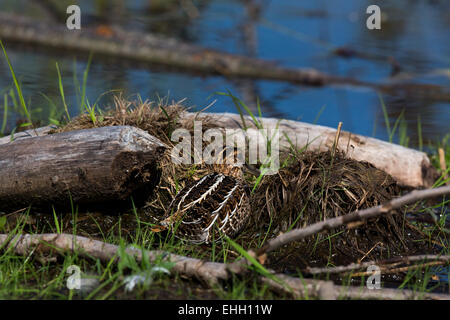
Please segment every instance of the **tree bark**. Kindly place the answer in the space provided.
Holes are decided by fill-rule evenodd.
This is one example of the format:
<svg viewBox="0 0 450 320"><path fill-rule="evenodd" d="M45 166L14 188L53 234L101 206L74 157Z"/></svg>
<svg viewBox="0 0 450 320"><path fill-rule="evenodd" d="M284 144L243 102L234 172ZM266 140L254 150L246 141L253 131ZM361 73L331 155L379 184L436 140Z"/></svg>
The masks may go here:
<svg viewBox="0 0 450 320"><path fill-rule="evenodd" d="M139 199L148 195L159 180L157 165L166 147L162 142L140 129L127 126L116 126L74 131L15 140L11 142L0 144L0 211L13 210L31 205L35 207L66 206L72 201L81 205L116 205L132 196Z"/></svg>

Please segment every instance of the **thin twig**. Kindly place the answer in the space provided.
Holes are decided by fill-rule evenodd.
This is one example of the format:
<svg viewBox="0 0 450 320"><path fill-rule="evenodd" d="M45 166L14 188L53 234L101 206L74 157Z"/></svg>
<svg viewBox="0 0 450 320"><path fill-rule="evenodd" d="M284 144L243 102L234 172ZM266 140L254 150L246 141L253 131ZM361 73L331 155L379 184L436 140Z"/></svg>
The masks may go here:
<svg viewBox="0 0 450 320"><path fill-rule="evenodd" d="M408 266L391 269L381 268L380 272L384 274L394 274L402 272L406 272L410 270L419 269L425 268L425 267L441 265L445 264L447 262L439 261L434 261L429 263L414 265ZM374 273L370 271L365 271L367 272L362 272L352 273L351 276L354 277L359 277L371 275Z"/></svg>
<svg viewBox="0 0 450 320"><path fill-rule="evenodd" d="M358 258L358 262L361 263L370 253L371 252L380 244L382 245L384 244L380 241L376 243L372 246L372 248L367 251L359 260Z"/></svg>
<svg viewBox="0 0 450 320"><path fill-rule="evenodd" d="M449 263L450 259L450 255L443 256L430 254L424 254L426 255L421 255L402 257L397 257L392 259L377 261L369 261L362 263L353 263L346 266L341 266L329 268L306 268L304 272L308 274L331 274L351 272L367 268L373 265L376 265L386 271L393 267L397 266L400 264L404 264L421 261L421 262L430 261L438 262L441 264ZM391 271L396 269L390 269ZM354 276L357 274L351 274Z"/></svg>
<svg viewBox="0 0 450 320"><path fill-rule="evenodd" d="M357 270L364 269L372 265L376 265L380 267L390 265L398 265L398 263L404 264L413 262L424 261L439 261L447 264L450 260L450 255L416 255L412 256L398 257L386 260L376 261L370 261L362 263L355 263L345 266L341 266L325 268L306 268L304 272L312 275L321 274L335 274L339 273L352 272Z"/></svg>

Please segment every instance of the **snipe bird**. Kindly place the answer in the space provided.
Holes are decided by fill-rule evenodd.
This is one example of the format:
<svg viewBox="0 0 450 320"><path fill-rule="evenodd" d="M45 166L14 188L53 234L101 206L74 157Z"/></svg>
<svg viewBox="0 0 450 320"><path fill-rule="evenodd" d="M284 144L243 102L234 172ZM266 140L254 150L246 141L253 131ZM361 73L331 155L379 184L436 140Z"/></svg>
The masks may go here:
<svg viewBox="0 0 450 320"><path fill-rule="evenodd" d="M199 180L183 188L173 199L166 212L165 218L160 223L160 228L153 231L158 231L166 229L170 229L174 231L176 237L183 239L195 244L210 243L219 239L224 235L230 237L234 237L240 232L247 221L250 214L250 204L249 200L250 190L242 178L242 171L236 167L229 170L222 170L211 173L204 176Z"/></svg>

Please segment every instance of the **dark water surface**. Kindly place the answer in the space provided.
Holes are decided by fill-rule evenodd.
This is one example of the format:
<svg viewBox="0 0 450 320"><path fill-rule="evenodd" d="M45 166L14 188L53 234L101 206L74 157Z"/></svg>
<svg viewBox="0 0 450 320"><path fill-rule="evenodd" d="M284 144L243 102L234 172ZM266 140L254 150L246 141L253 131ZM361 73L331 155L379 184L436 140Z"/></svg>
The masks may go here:
<svg viewBox="0 0 450 320"><path fill-rule="evenodd" d="M397 0L376 2L351 0L309 1L288 0L272 1L205 0L197 1L151 1L78 1L82 11L82 24L101 23L118 24L126 28L158 33L214 49L277 61L281 65L295 67L312 67L324 72L379 83L409 82L441 85L447 93L440 96L426 90L404 90L391 95L383 95L392 124L403 113L403 128L410 139L409 146L417 146L417 127L420 120L425 143L441 139L450 132L450 101L449 97L450 61L450 1L444 0L417 1ZM230 90L253 107L258 96L261 101L264 115L306 121L334 127L343 120L344 130L388 140L379 98L374 90L350 87L332 87L314 88L280 82L244 80L231 80L218 76L205 77L156 68L142 67L113 60L104 60L94 57L88 79L88 96L91 104L103 93L113 89L122 89L127 97L138 93L145 99L168 96L172 100L187 98L186 104L200 109L208 105L214 98L219 100L208 110L219 112L236 110L230 100L224 97L210 97L214 92ZM5 43L16 73L22 82L26 100L30 102L33 119L42 119L44 125L50 117L58 116L41 93L45 94L57 104L62 113L55 62L60 64L66 96L72 116L79 112L74 84L74 64L80 81L87 62L85 57L14 46ZM0 0L0 10L24 14L43 20L54 19L51 13L41 4L46 1L16 0ZM382 30L368 30L366 26L366 8L372 4L378 4L383 12ZM12 83L5 60L0 58L0 93L4 93ZM360 57L346 58L332 54L333 50L340 47L349 48L360 53ZM11 111L8 115L8 129L12 131L20 115ZM110 98L106 96L99 105L107 105ZM5 112L1 106L0 117Z"/></svg>

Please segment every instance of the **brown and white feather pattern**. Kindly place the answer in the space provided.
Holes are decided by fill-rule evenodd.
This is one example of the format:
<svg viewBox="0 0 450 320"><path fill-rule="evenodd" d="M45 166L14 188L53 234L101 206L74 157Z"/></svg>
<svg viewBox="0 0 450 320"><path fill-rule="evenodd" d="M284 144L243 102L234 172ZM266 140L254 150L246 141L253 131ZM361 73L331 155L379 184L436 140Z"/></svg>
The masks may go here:
<svg viewBox="0 0 450 320"><path fill-rule="evenodd" d="M166 214L166 218L160 224L165 227L172 227L175 231L176 236L194 243L209 243L213 239L217 240L224 234L230 237L234 236L242 229L248 218L250 211L248 188L242 180L220 173L215 172L205 176L198 181L182 189L176 196L171 203Z"/></svg>

